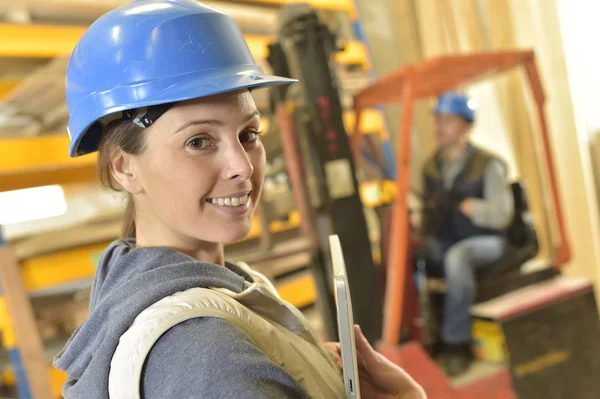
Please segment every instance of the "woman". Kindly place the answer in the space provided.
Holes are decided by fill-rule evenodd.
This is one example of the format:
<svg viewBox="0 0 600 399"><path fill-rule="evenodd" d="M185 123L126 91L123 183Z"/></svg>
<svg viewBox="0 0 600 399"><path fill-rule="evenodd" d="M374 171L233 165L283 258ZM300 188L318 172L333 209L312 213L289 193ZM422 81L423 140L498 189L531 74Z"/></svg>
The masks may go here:
<svg viewBox="0 0 600 399"><path fill-rule="evenodd" d="M97 20L82 37L73 51L67 73L67 96L72 157L98 151L101 176L107 187L127 192L129 203L126 237L134 237L112 243L102 256L93 286L89 316L54 362L70 376L62 391L66 398L267 398L343 397L343 385L338 365L340 348L335 344L321 346L303 315L279 297L269 281L246 265L225 263L222 245L242 239L250 232L252 215L260 195L265 171L265 153L259 137L260 118L249 89L290 83L294 80L265 75L253 60L241 33L230 17L192 0L140 0L116 9ZM404 372L375 353L357 329L364 397L421 397L422 392Z"/></svg>

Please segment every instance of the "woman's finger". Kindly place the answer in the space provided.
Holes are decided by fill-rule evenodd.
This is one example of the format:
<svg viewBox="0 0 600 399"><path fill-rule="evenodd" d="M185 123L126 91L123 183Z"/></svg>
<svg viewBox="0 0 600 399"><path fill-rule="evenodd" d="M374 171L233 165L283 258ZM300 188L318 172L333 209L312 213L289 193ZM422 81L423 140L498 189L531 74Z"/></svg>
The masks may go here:
<svg viewBox="0 0 600 399"><path fill-rule="evenodd" d="M364 365L367 369L372 363L373 365L376 361L376 352L369 343L358 325L355 325L354 328L357 353L357 358L359 355L362 357Z"/></svg>

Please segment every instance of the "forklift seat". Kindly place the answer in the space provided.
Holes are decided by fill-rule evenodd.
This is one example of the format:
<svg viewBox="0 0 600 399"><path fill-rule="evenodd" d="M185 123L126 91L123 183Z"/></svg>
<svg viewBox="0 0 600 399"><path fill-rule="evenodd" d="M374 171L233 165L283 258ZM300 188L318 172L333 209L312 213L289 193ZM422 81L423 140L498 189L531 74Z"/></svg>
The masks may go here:
<svg viewBox="0 0 600 399"><path fill-rule="evenodd" d="M505 234L507 241L507 246L500 259L476 271L478 290L476 302L485 301L509 291L514 285L514 281L520 278L520 268L523 264L536 256L539 250L539 244L536 232L530 215L525 186L522 181L515 181L510 186L514 202L514 214ZM444 281L437 278L428 278L428 286L431 293L446 291Z"/></svg>
<svg viewBox="0 0 600 399"><path fill-rule="evenodd" d="M503 254L500 259L484 268L477 270L476 275L478 280L485 279L512 270L519 269L522 264L535 257L539 250L539 244L529 209L524 183L520 181L516 181L510 185L514 202L514 214L511 222L506 231L507 246Z"/></svg>

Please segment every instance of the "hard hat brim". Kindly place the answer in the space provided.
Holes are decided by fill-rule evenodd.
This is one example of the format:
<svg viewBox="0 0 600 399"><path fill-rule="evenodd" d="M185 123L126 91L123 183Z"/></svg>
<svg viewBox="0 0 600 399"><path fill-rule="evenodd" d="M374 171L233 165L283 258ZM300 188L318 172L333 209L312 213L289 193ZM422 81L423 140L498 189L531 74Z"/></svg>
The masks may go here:
<svg viewBox="0 0 600 399"><path fill-rule="evenodd" d="M295 79L263 74L261 69L254 65L238 65L233 67L201 71L189 74L172 76L163 79L136 83L113 88L105 91L92 93L83 99L68 122L68 130L71 140L69 151L71 157L75 157L96 151L102 131L102 127L98 121L108 115L127 110L161 104L172 103L200 98L245 89L249 89L290 84L298 81ZM94 109L93 113L80 112L86 110ZM86 136L92 140L85 140Z"/></svg>
<svg viewBox="0 0 600 399"><path fill-rule="evenodd" d="M475 121L470 116L452 109L448 107L436 107L431 110L432 114L439 115L452 115L460 117L464 119L469 123L473 123Z"/></svg>

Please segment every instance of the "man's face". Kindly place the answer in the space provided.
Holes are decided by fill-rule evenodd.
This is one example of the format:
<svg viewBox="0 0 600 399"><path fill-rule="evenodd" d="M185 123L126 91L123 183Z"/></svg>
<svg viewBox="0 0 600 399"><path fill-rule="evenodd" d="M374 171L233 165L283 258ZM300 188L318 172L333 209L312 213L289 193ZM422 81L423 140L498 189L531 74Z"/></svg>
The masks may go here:
<svg viewBox="0 0 600 399"><path fill-rule="evenodd" d="M467 134L471 126L469 123L459 116L452 114L435 114L436 122L436 138L440 148L446 148L454 145L466 139Z"/></svg>

